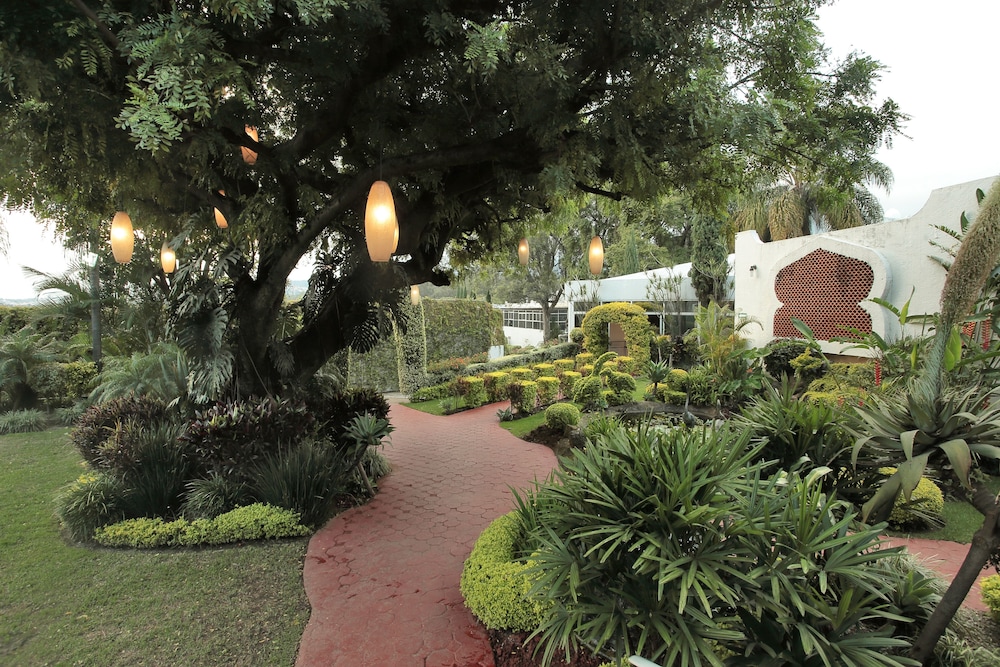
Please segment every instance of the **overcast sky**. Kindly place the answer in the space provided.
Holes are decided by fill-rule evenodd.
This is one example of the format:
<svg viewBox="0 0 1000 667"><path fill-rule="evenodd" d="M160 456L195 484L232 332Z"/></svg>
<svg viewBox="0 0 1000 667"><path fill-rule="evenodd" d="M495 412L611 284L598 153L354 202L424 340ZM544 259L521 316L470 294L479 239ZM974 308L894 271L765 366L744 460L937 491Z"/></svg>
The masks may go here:
<svg viewBox="0 0 1000 667"><path fill-rule="evenodd" d="M839 0L821 10L819 24L834 57L842 57L855 49L874 57L887 67L878 85L879 98L892 97L911 118L903 129L907 137L897 137L891 148L883 148L878 155L894 172L894 185L889 193L876 190L888 217L909 217L918 211L933 189L1000 174L1000 123L997 111L998 94L984 83L996 65L994 39L989 30L1000 23L1000 3L995 0L951 0L946 4L920 5L910 0ZM0 298L33 298L32 284L22 276L22 264L57 274L66 267L66 254L41 227L22 214L3 213L10 242L7 258L0 258Z"/></svg>

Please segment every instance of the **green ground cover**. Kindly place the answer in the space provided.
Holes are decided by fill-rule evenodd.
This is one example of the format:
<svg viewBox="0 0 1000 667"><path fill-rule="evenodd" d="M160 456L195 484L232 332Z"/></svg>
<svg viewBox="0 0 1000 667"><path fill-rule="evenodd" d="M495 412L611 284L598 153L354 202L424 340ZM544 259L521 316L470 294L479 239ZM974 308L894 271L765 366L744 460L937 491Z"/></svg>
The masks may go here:
<svg viewBox="0 0 1000 667"><path fill-rule="evenodd" d="M99 549L69 545L59 533L52 503L57 491L82 473L81 459L68 443L66 429L0 437L0 552L0 664L175 665L293 665L309 608L300 578L307 538L224 548L148 551Z"/></svg>

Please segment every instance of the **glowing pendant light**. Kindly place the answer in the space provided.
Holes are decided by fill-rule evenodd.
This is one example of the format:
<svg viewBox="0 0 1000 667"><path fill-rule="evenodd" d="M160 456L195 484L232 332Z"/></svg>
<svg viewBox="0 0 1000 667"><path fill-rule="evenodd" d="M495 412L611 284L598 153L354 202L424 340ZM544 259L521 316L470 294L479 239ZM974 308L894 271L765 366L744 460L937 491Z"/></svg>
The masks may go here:
<svg viewBox="0 0 1000 667"><path fill-rule="evenodd" d="M161 261L161 266L165 274L170 274L174 272L176 267L176 253L165 241L161 247L160 257Z"/></svg>
<svg viewBox="0 0 1000 667"><path fill-rule="evenodd" d="M591 273L596 276L600 274L603 270L604 254L603 244L599 236L595 235L590 242L589 253L589 268Z"/></svg>
<svg viewBox="0 0 1000 667"><path fill-rule="evenodd" d="M218 228L222 229L226 229L228 225L227 219L219 208L214 208L215 221ZM218 194L225 197L225 191L219 189Z"/></svg>
<svg viewBox="0 0 1000 667"><path fill-rule="evenodd" d="M518 244L517 253L519 262L522 266L526 266L528 262L529 256L529 246L527 240L523 237Z"/></svg>
<svg viewBox="0 0 1000 667"><path fill-rule="evenodd" d="M241 146L241 151L243 159L248 165L253 165L256 163L258 154L257 152L245 146ZM245 132L253 141L258 142L258 132L256 127L245 125Z"/></svg>
<svg viewBox="0 0 1000 667"><path fill-rule="evenodd" d="M418 305L420 301L420 296L419 285L411 285L410 290L410 300L412 305Z"/></svg>
<svg viewBox="0 0 1000 667"><path fill-rule="evenodd" d="M370 259L374 262L388 262L398 241L398 229L392 194L388 184L384 181L379 180L372 185L368 197L365 214L365 237Z"/></svg>
<svg viewBox="0 0 1000 667"><path fill-rule="evenodd" d="M120 211L115 213L112 221L111 230L111 243L113 255L116 262L121 263L126 263L130 262L133 252L134 246L134 235L131 220L127 213Z"/></svg>

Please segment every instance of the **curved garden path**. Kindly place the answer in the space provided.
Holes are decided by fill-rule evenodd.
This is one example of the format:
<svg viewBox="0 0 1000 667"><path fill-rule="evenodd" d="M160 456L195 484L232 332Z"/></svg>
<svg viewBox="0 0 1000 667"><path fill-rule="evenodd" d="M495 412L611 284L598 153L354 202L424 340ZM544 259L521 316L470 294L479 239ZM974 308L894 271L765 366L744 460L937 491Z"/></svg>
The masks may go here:
<svg viewBox="0 0 1000 667"><path fill-rule="evenodd" d="M394 470L379 482L379 492L371 503L339 514L313 536L307 549L303 577L312 612L300 644L297 667L494 667L486 633L464 606L458 585L463 564L479 534L491 520L513 508L510 487L527 488L533 480L545 478L557 462L549 448L522 441L499 427L495 404L447 417L436 417L394 403L389 416L396 429L385 452ZM946 577L953 576L969 546L937 541L895 539L889 543L905 545ZM966 606L985 610L976 587L966 599Z"/></svg>
<svg viewBox="0 0 1000 667"><path fill-rule="evenodd" d="M557 461L549 448L520 440L499 427L496 404L442 418L396 404L391 406L390 421L396 429L384 451L394 470L379 482L379 492L369 504L339 514L312 537L306 553L303 577L312 612L300 645L297 667L492 667L494 663L486 633L465 607L458 587L463 564L480 532L495 518L513 509L511 487L525 489L536 479L545 479Z"/></svg>

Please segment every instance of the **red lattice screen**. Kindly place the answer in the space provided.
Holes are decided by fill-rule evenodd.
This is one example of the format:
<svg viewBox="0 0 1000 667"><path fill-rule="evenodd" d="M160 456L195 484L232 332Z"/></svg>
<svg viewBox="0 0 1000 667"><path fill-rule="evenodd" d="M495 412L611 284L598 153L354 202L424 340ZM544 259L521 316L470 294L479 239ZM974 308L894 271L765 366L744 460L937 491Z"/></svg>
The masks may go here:
<svg viewBox="0 0 1000 667"><path fill-rule="evenodd" d="M867 298L873 284L874 274L872 267L863 261L819 248L778 271L774 285L775 293L782 305L774 314L773 331L775 337L801 337L791 322L791 318L798 318L808 325L820 341L846 335L845 327L854 327L863 332L872 332L871 315L857 304Z"/></svg>

